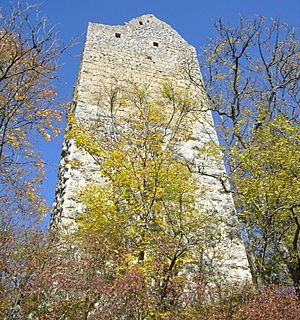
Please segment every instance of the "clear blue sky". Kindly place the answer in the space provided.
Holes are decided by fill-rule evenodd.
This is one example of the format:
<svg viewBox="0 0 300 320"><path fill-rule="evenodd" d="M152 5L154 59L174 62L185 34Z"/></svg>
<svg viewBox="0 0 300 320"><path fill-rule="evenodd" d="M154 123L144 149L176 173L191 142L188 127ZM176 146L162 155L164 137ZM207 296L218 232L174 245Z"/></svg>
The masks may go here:
<svg viewBox="0 0 300 320"><path fill-rule="evenodd" d="M83 46L85 32L88 22L95 22L114 25L122 24L134 18L147 13L152 13L172 26L184 39L197 48L198 52L204 47L208 38L213 36L212 24L215 18L222 17L233 24L238 20L239 14L250 18L257 14L269 17L279 17L291 26L300 27L300 0L184 0L89 0L43 0L41 5L42 11L49 19L49 23L57 25L58 36L66 42L73 37L79 37L79 44L71 50L72 55L66 56L61 71L62 76L58 86L58 91L65 99L70 99L78 68L80 56ZM49 205L53 202L57 174L57 170L63 134L57 140L42 146L42 151L49 164L47 168L47 179L44 185L44 194ZM9 0L0 0L0 6L6 6Z"/></svg>

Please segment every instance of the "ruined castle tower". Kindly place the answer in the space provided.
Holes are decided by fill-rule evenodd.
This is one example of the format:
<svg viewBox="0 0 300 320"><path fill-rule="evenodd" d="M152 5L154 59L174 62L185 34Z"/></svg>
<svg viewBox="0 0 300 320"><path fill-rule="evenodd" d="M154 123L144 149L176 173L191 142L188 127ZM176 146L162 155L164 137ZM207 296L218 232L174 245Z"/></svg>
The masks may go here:
<svg viewBox="0 0 300 320"><path fill-rule="evenodd" d="M189 90L199 104L199 109L203 109L201 116L194 122L193 133L189 141L184 144L181 149L182 155L191 162L200 185L205 185L207 191L204 199L199 199L211 214L222 217L219 228L223 231L218 244L218 250L222 252L219 259L219 268L234 281L242 281L250 278L246 255L240 235L231 194L225 192L219 178L225 176L225 168L221 158L201 157L195 157L195 152L208 143L218 144L218 141L211 114L205 107L205 94L201 87L201 77L195 49L182 39L179 34L168 25L152 15L144 15L121 26L113 26L89 23L85 45L73 97L73 111L76 118L87 121L101 114L101 100L108 88L119 84L123 86L131 82L146 84L155 90L162 82L171 81L173 85L184 90ZM65 139L62 150L55 202L52 217L52 226L62 226L66 228L72 228L76 214L82 210L81 205L78 201L78 190L89 181L101 181L97 164L93 160L91 156L77 149L73 140ZM77 170L71 165L72 161L79 161L84 165L84 170ZM190 77L195 80L192 84Z"/></svg>

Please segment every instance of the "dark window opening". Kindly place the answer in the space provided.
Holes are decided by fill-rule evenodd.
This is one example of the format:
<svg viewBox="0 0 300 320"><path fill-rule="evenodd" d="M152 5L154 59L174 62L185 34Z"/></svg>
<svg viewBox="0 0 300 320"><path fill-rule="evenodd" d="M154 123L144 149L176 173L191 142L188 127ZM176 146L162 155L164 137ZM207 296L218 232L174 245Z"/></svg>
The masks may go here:
<svg viewBox="0 0 300 320"><path fill-rule="evenodd" d="M121 34L119 33L115 33L115 37L117 38L121 38Z"/></svg>
<svg viewBox="0 0 300 320"><path fill-rule="evenodd" d="M158 42L153 42L153 46L158 47Z"/></svg>
<svg viewBox="0 0 300 320"><path fill-rule="evenodd" d="M138 24L143 25L143 22L141 21L138 22L140 23Z"/></svg>

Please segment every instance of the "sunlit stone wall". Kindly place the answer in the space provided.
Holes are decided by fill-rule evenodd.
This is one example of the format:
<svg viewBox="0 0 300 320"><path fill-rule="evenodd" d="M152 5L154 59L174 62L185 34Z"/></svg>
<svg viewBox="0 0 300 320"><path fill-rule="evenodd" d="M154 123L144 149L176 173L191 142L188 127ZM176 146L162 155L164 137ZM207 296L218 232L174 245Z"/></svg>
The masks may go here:
<svg viewBox="0 0 300 320"><path fill-rule="evenodd" d="M182 39L179 34L168 25L152 15L144 15L129 22L122 26L113 26L91 23L88 27L86 40L73 97L73 111L77 119L83 123L91 121L99 116L105 116L108 106L106 105L107 97L115 88L140 83L150 87L152 91L159 90L162 82L167 82L180 89L187 90L196 102L197 115L193 124L193 133L189 141L182 145L180 153L189 160L199 183L206 192L199 193L199 201L207 214L220 218L215 231L215 239L210 239L213 248L206 254L205 258L208 264L213 260L221 274L225 274L233 281L240 281L250 279L250 275L245 250L242 243L231 194L224 191L220 178L224 180L225 172L224 165L221 157L212 157L199 150L208 143L212 145L218 145L218 140L214 127L211 113L207 110L204 91L201 87L201 77L195 49ZM77 149L73 140L65 139L63 145L54 206L52 216L52 227L60 227L70 231L76 224L76 215L84 210L78 199L78 195L80 188L90 181L101 181L97 164L93 160L91 156ZM73 167L74 162L81 162L81 169ZM191 76L198 85L190 80Z"/></svg>

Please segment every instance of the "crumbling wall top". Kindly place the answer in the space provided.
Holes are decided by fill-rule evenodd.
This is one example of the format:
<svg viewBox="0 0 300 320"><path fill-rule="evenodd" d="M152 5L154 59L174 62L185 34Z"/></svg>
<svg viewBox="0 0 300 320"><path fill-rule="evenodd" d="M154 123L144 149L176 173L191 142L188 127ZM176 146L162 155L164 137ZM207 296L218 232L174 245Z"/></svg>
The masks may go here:
<svg viewBox="0 0 300 320"><path fill-rule="evenodd" d="M114 51L132 51L151 54L151 56L170 56L174 55L174 52L187 54L195 56L196 54L195 48L188 44L171 26L155 17L153 14L147 14L131 20L123 25L114 26L95 23L89 23L87 37L87 42L90 42L102 48L113 48Z"/></svg>

